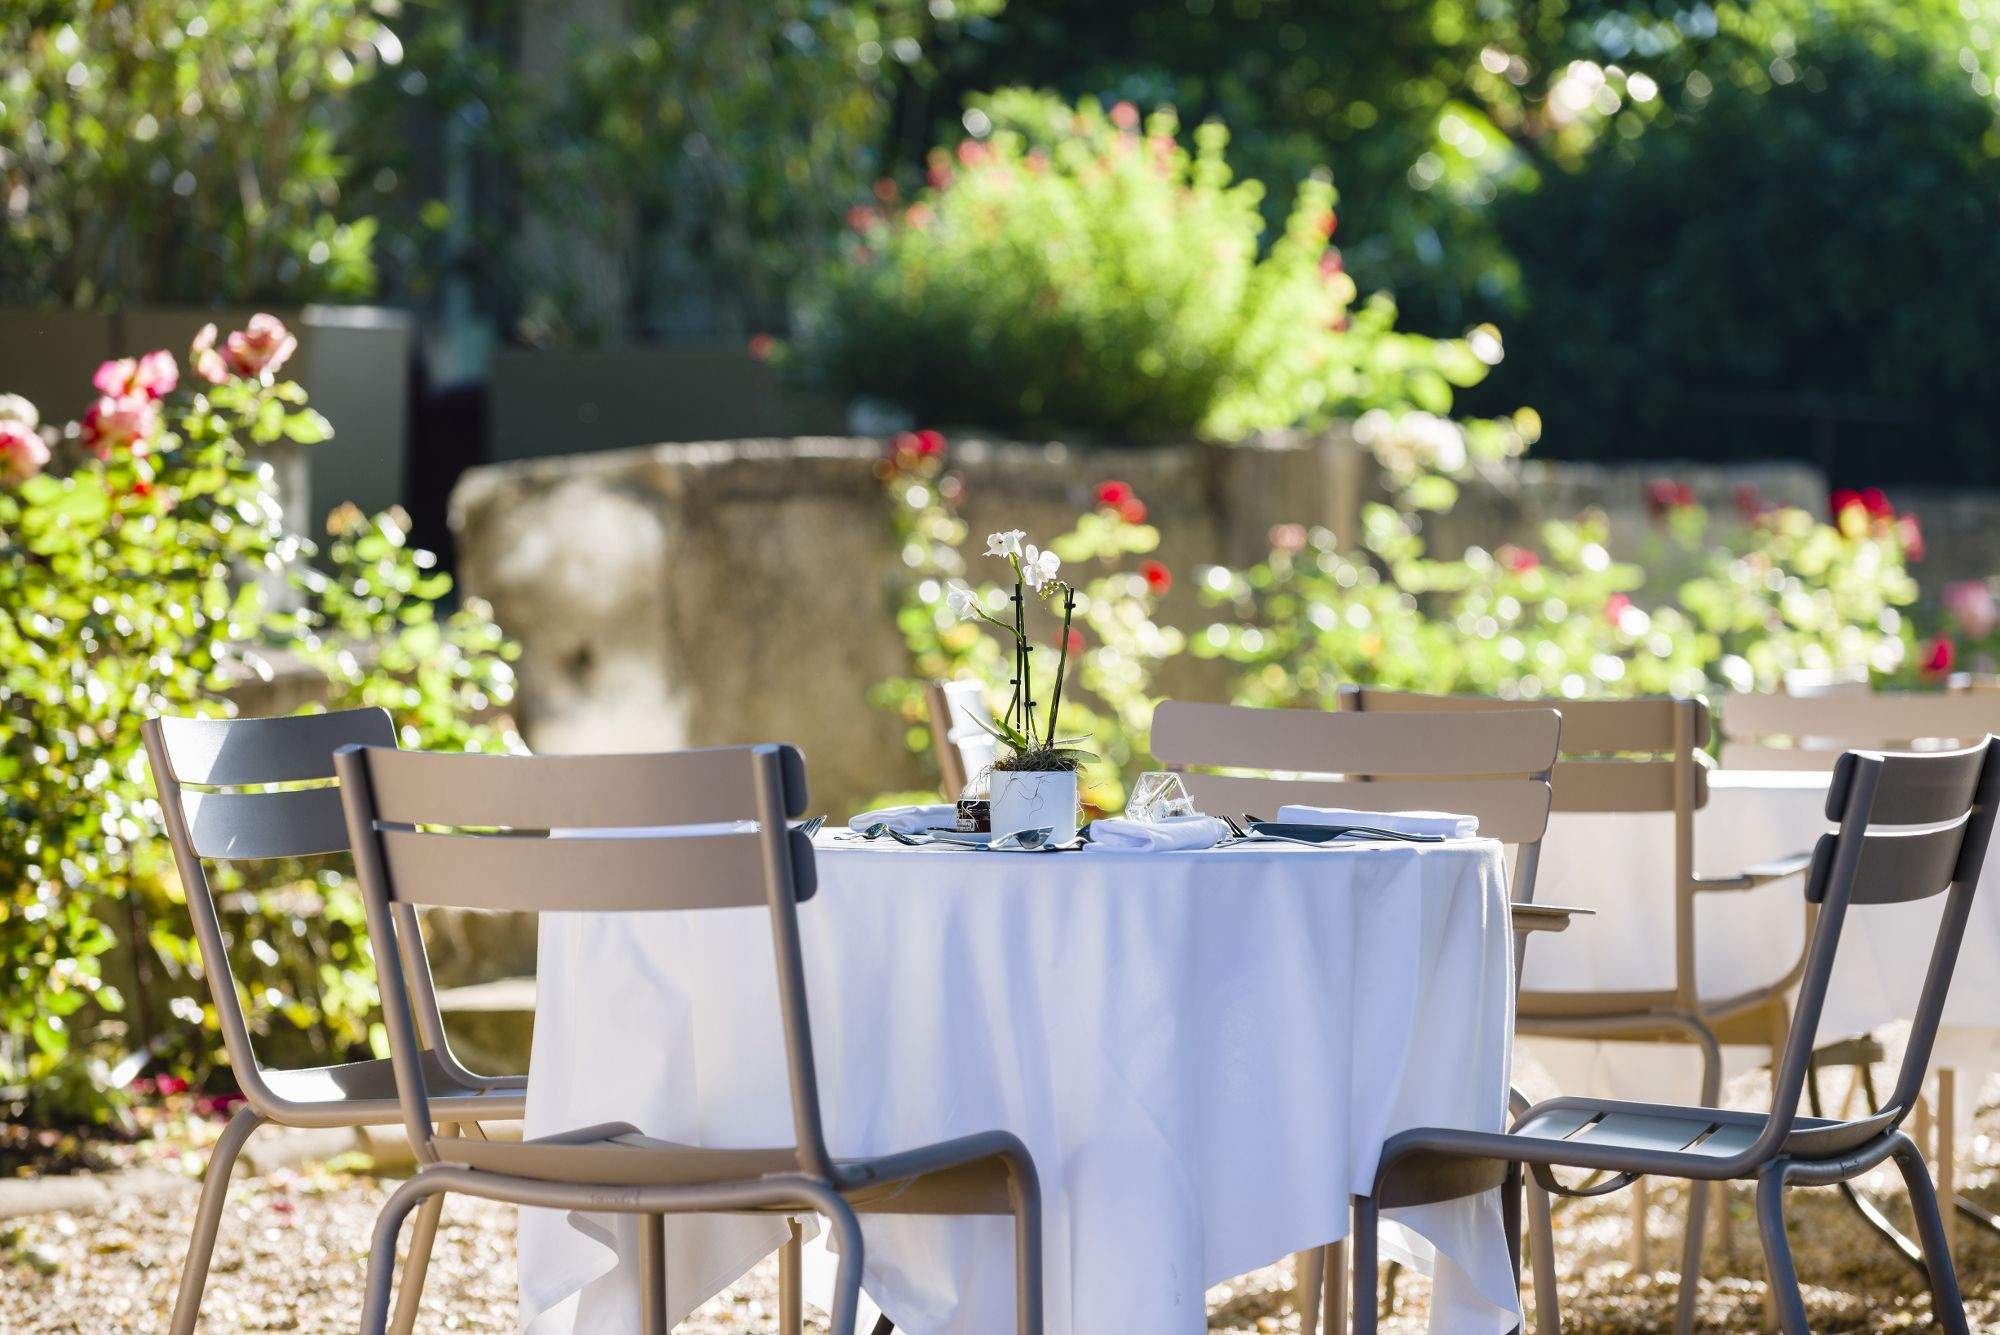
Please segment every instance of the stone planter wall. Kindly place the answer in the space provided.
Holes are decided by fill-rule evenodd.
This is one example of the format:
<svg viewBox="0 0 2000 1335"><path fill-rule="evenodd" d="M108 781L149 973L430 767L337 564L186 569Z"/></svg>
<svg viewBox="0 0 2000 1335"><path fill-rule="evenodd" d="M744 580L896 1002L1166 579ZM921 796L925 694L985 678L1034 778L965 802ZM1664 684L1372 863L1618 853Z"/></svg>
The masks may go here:
<svg viewBox="0 0 2000 1335"><path fill-rule="evenodd" d="M463 586L493 602L500 622L524 643L519 711L529 743L540 751L605 751L788 739L809 755L817 809L845 814L872 793L934 782L929 766L906 752L900 723L864 702L869 686L906 669L888 592L899 571L884 491L872 472L879 440L811 437L672 445L485 467L466 475L453 500ZM1360 502L1381 492L1353 444L1341 436L1226 449L1189 445L1149 450L1098 450L954 440L954 465L966 476L972 533L1018 526L1039 537L1066 530L1105 477L1136 486L1164 533L1160 556L1180 577L1164 615L1184 626L1201 624L1192 576L1200 563L1246 564L1262 558L1270 525L1293 520L1351 534ZM1646 531L1645 483L1663 475L1690 483L1721 525L1734 522L1736 488L1751 485L1763 500L1824 512L1826 485L1814 470L1782 463L1723 467L1646 463L1617 466L1530 463L1494 469L1468 485L1456 510L1430 520L1431 550L1444 554L1511 541L1538 546L1541 524L1594 508L1609 514L1620 556ZM1898 496L1928 522L1934 556L1919 569L1930 594L1945 575L2000 571L2000 499ZM1227 688L1220 666L1187 658L1171 663L1164 691L1214 699Z"/></svg>

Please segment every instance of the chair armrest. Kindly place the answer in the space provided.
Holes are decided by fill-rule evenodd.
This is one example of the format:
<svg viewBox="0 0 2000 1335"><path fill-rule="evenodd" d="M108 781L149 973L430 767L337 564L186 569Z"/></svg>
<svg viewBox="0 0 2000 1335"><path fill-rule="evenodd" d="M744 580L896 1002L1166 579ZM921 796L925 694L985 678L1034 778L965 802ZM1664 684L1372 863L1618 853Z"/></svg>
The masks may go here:
<svg viewBox="0 0 2000 1335"><path fill-rule="evenodd" d="M1711 877L1694 877L1694 888L1700 891L1741 891L1755 888L1802 873L1810 867L1814 856L1811 852L1802 852L1779 858L1747 868L1731 876Z"/></svg>
<svg viewBox="0 0 2000 1335"><path fill-rule="evenodd" d="M1528 903L1514 903L1510 905L1513 931L1517 934L1545 932L1561 932L1567 930L1574 916L1594 916L1595 910L1586 908Z"/></svg>

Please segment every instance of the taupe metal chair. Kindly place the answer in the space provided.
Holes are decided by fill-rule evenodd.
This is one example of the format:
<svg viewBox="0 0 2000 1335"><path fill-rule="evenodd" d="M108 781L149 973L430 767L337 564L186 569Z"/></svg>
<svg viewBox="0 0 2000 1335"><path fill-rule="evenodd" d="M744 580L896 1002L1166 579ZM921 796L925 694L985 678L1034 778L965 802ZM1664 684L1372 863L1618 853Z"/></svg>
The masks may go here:
<svg viewBox="0 0 2000 1335"><path fill-rule="evenodd" d="M1393 1185L1409 1163L1439 1174L1476 1160L1510 1163L1509 1190L1518 1186L1523 1165L1547 1191L1599 1196L1653 1174L1699 1181L1755 1180L1757 1217L1779 1325L1790 1335L1809 1330L1784 1221L1784 1192L1789 1186L1832 1186L1894 1158L1911 1195L1932 1295L1934 1320L1948 1332L1969 1330L1934 1186L1916 1144L1900 1128L1919 1095L2000 803L2000 746L1991 738L1967 750L1917 755L1848 754L1835 769L1825 811L1840 829L1821 838L1812 856L1803 898L1819 907L1767 1114L1567 1097L1536 1105L1506 1135L1420 1128L1391 1138L1375 1189L1356 1201L1356 1270L1369 1276L1376 1266L1374 1231L1378 1210L1400 1204ZM1896 1086L1887 1101L1862 1118L1833 1120L1796 1115L1848 911L1920 901L1948 892ZM1553 1177L1556 1166L1614 1175L1599 1186L1572 1190ZM1372 1303L1355 1307L1355 1335L1372 1335L1376 1322Z"/></svg>
<svg viewBox="0 0 2000 1335"><path fill-rule="evenodd" d="M1722 766L1728 769L1829 771L1846 750L1862 747L1919 751L1951 748L1973 742L2000 725L2000 699L1990 694L1927 692L1887 692L1856 695L1745 693L1723 697L1719 709Z"/></svg>
<svg viewBox="0 0 2000 1335"><path fill-rule="evenodd" d="M1556 710L1523 708L1456 718L1403 714L1364 715L1164 701L1152 721L1152 749L1162 762L1180 772L1198 808L1215 812L1270 810L1285 802L1381 811L1432 809L1479 817L1481 834L1513 846L1517 980L1529 933L1566 930L1571 910L1534 904L1536 870L1552 799L1551 781L1565 720ZM1312 1332L1323 1309L1331 1329L1345 1312L1345 1248L1338 1243L1296 1259L1302 1330ZM1556 1285L1547 1197L1536 1191L1529 1200L1539 1309L1554 1311ZM1505 1171L1494 1165L1489 1172L1461 1173L1432 1199L1443 1200L1500 1187ZM1201 773L1195 768L1261 771L1256 775ZM1518 1215L1509 1219L1510 1245L1518 1248Z"/></svg>
<svg viewBox="0 0 2000 1335"><path fill-rule="evenodd" d="M972 778L990 767L996 756L995 738L981 725L992 721L983 683L968 678L943 681L926 681L924 689L933 747L941 775L941 789L947 800L958 801Z"/></svg>
<svg viewBox="0 0 2000 1335"><path fill-rule="evenodd" d="M1040 1195L1034 1164L1019 1138L998 1130L872 1158L835 1159L824 1140L796 906L816 887L812 840L786 823L806 810L804 761L791 747L764 745L656 755L541 757L422 753L367 746L344 746L334 758L372 935L378 943L398 940L398 918L420 904L518 912L621 912L763 907L770 913L796 1144L771 1148L708 1148L656 1140L629 1124L605 1124L515 1143L434 1134L438 1116L425 1075L411 992L392 970L381 986L396 1084L419 1171L389 1198L376 1228L364 1312L364 1331L383 1331L398 1235L411 1208L451 1190L527 1206L637 1214L643 1251L644 1330L666 1332L663 1216L670 1213L818 1213L828 1218L840 1252L831 1323L832 1335L853 1335L864 1246L856 1212L1011 1215L1015 1223L1018 1329L1028 1335L1043 1329ZM795 1297L785 1318L796 1329ZM562 829L589 837L549 837Z"/></svg>
<svg viewBox="0 0 2000 1335"><path fill-rule="evenodd" d="M228 1058L245 1099L211 1152L170 1329L171 1335L189 1335L195 1328L233 1168L249 1137L264 1124L311 1128L391 1125L403 1119L389 1060L370 1060L312 1069L273 1069L260 1063L230 964L222 916L208 878L206 861L250 861L346 853L349 845L331 758L335 747L352 743L394 747L396 732L386 710L373 708L280 718L222 719L154 718L142 724L143 737ZM479 1123L523 1116L524 1080L480 1075L465 1069L450 1053L415 912L403 908L390 931L378 936L376 959L383 976L401 976L393 964L400 956L425 1044L421 1073L435 1116L483 1135ZM414 1322L439 1211L429 1207L418 1221L394 1329L407 1332Z"/></svg>
<svg viewBox="0 0 2000 1335"><path fill-rule="evenodd" d="M1562 756L1553 773L1555 812L1660 813L1673 819L1674 984L1671 988L1557 991L1524 988L1520 997L1518 1029L1524 1034L1611 1041L1665 1041L1697 1044L1704 1062L1699 1102L1708 1106L1720 1101L1723 1043L1768 1046L1776 1063L1790 1018L1789 998L1804 969L1805 948L1765 985L1737 995L1712 997L1700 990L1696 961L1696 900L1704 894L1750 891L1805 872L1811 855L1802 853L1724 875L1699 876L1695 870L1695 816L1708 802L1710 712L1701 699L1563 700ZM1359 712L1449 714L1519 710L1537 702L1461 696L1430 696L1344 687L1341 706ZM1683 1335L1692 1330L1710 1192L1691 1189L1682 1248L1681 1291L1675 1330ZM1632 1222L1635 1263L1642 1264L1645 1244L1644 1193L1635 1191ZM1810 930L1811 905L1802 909Z"/></svg>

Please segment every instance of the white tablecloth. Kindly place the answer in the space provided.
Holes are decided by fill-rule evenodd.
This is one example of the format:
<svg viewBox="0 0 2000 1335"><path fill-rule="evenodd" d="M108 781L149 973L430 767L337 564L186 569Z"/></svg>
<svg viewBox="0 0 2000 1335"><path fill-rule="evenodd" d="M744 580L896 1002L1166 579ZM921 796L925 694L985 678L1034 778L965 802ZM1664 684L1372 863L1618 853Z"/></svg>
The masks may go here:
<svg viewBox="0 0 2000 1335"><path fill-rule="evenodd" d="M1643 989L1674 986L1673 819L1663 814L1557 813L1549 824L1538 875L1537 900L1599 910L1567 934L1531 937L1523 973L1527 989ZM1931 954L1944 899L1851 910L1819 1031L1822 1043L1858 1036L1911 1017ZM1710 775L1710 802L1696 817L1696 871L1723 875L1794 852L1807 852L1829 827L1823 813L1828 776L1823 773L1719 770ZM1720 999L1772 983L1796 962L1804 941L1802 876L1745 892L1708 892L1697 897L1696 974L1701 995ZM1691 1047L1537 1039L1523 1041L1567 1093L1689 1103L1699 1098L1699 1057ZM1989 860L1964 944L1937 1049L1938 1062L1974 1071L2000 1070L2000 890ZM1766 1048L1730 1049L1731 1073L1766 1062ZM1969 1098L1976 1081L1960 1086Z"/></svg>
<svg viewBox="0 0 2000 1335"><path fill-rule="evenodd" d="M1202 1332L1206 1287L1348 1232L1350 1192L1370 1182L1386 1137L1413 1124L1500 1127L1508 1083L1512 1013L1510 933L1501 849L1489 840L1317 850L1284 846L1160 854L1004 854L831 845L822 835L818 894L800 910L826 1134L836 1155L881 1153L995 1127L1019 1134L1034 1155L1044 1192L1048 1335ZM792 1143L766 912L731 910L683 914L551 915L543 923L527 1135L619 1120L658 1136L719 1147ZM910 1335L1011 1335L1013 1297L1010 1222L864 1216L866 1290ZM523 1321L533 1332L637 1330L636 1230L630 1219L527 1210L519 1232ZM1456 1333L1509 1328L1517 1306L1495 1195L1398 1213L1439 1275L1432 1328ZM681 1315L725 1287L780 1244L783 1225L760 1218L668 1219L670 1310Z"/></svg>

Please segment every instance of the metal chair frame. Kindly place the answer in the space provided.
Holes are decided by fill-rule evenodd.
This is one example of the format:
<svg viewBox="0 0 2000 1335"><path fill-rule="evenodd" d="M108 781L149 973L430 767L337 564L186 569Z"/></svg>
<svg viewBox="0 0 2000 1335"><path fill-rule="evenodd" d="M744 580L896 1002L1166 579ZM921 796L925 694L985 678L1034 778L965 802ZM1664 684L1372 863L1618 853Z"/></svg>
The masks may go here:
<svg viewBox="0 0 2000 1335"><path fill-rule="evenodd" d="M388 1060L375 1060L298 1070L266 1068L259 1059L228 956L223 918L208 877L206 861L255 861L346 853L349 847L331 760L335 747L353 742L394 747L396 731L386 710L370 708L309 715L236 719L150 718L142 724L143 739L228 1059L245 1099L212 1149L169 1329L170 1335L190 1335L196 1325L233 1169L251 1135L266 1124L306 1128L389 1126L403 1119ZM451 1055L415 911L404 909L376 945L383 976L408 976L411 1000L425 1039L424 1078L439 1117L481 1136L483 1121L518 1119L523 1114L525 1080L472 1073ZM393 1329L412 1329L438 1221L438 1208L420 1217Z"/></svg>
<svg viewBox="0 0 2000 1335"><path fill-rule="evenodd" d="M791 746L763 745L668 754L567 757L448 755L346 745L334 760L372 936L394 942L399 914L418 904L519 912L617 912L766 907L770 915L795 1144L767 1149L714 1149L656 1141L627 1123L596 1126L512 1144L437 1135L410 990L393 971L383 977L383 1003L402 1114L419 1162L418 1172L392 1195L377 1222L362 1325L367 1335L383 1331L398 1236L406 1215L419 1203L456 1191L520 1205L639 1215L644 1330L666 1333L663 1215L674 1213L817 1213L828 1218L840 1251L830 1325L833 1335L854 1335L864 1247L857 1212L1012 1215L1015 1224L1017 1326L1023 1335L1040 1335L1043 1319L1040 1193L1033 1160L1017 1136L998 1130L870 1158L835 1158L825 1140L809 1018L797 905L816 889L812 843L787 820L805 813L804 761ZM796 1284L782 1302L787 1327L799 1329ZM797 1280L796 1229L783 1266Z"/></svg>
<svg viewBox="0 0 2000 1335"><path fill-rule="evenodd" d="M1397 1166L1405 1159L1483 1159L1510 1165L1508 1190L1517 1191L1525 1167L1545 1189L1569 1195L1602 1195L1653 1174L1703 1182L1756 1181L1757 1216L1778 1324L1789 1335L1805 1335L1807 1318L1782 1214L1786 1187L1836 1185L1893 1158L1913 1199L1937 1323L1951 1333L1970 1331L1933 1185L1917 1145L1900 1128L1920 1094L2000 802L2000 747L1991 736L1977 748L1920 755L1847 754L1835 769L1825 811L1839 832L1823 836L1813 854L1804 898L1819 909L1767 1113L1563 1097L1534 1106L1504 1135L1437 1128L1408 1131L1391 1139L1375 1189L1355 1202L1356 1272L1371 1274L1376 1264L1374 1229L1380 1208L1409 1203L1393 1194ZM1905 903L1948 895L1897 1082L1887 1101L1867 1116L1836 1121L1797 1115L1840 940L1851 907ZM1555 1166L1614 1174L1598 1186L1572 1190L1554 1179ZM1355 1335L1373 1335L1377 1321L1371 1304L1355 1309Z"/></svg>

